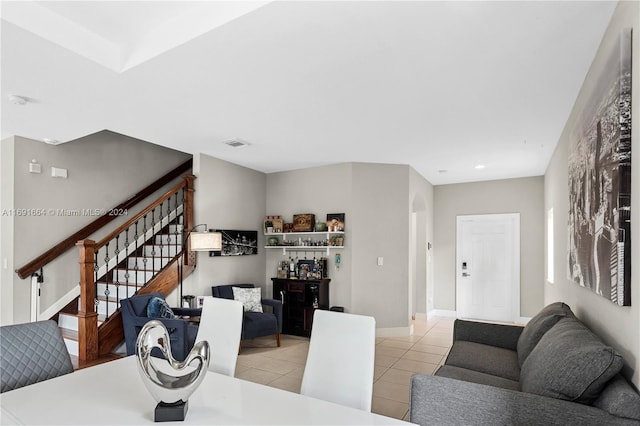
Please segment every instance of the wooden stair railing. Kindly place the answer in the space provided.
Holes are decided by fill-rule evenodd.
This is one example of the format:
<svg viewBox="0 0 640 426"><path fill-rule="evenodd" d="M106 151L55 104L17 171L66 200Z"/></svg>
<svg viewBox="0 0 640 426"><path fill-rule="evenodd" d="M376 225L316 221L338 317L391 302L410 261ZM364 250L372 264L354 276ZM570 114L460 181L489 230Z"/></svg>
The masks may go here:
<svg viewBox="0 0 640 426"><path fill-rule="evenodd" d="M143 256L145 268L148 260L145 246L137 242L153 239L152 244L156 244L156 229L166 228L174 220L174 226L178 226L178 219L182 217L182 231L187 232L193 228L193 197L195 176L187 175L181 182L112 232L97 242L87 239L76 242L80 252L80 299L78 317L78 339L79 351L78 356L81 361L90 361L107 352L106 346L101 341L103 337L113 344L119 343L122 339L122 324L119 312L115 308L110 318L109 313L110 292L109 286L115 287L116 293L115 302L119 301L119 294L122 285L126 295L130 297L129 268L128 258L130 254ZM165 296L178 286L180 268L184 269L184 276L188 275L195 266L195 257L191 256L187 241L178 245L178 232L176 228L173 245L165 245L161 239L159 243L160 254L159 258L161 266L165 257L173 258L166 265L162 266L148 283L138 290L138 265L130 271L136 275L134 294L160 290ZM106 321L98 330L98 313L96 309L98 299L97 282L101 278L106 286ZM117 266L126 262L125 283L120 283ZM153 272L157 264L153 245L150 257ZM116 258L110 258L109 244L115 245L115 250L110 254ZM147 219L151 214L151 230ZM163 247L168 251L163 258ZM130 232L135 232L131 242ZM146 276L147 272L144 268L141 273ZM125 238L124 243L120 242L121 237ZM171 209L172 197L175 202ZM183 200L179 204L179 194ZM99 264L104 259L104 265ZM155 223L157 213L159 217ZM141 231L139 225L144 226Z"/></svg>
<svg viewBox="0 0 640 426"><path fill-rule="evenodd" d="M114 215L105 215L99 217L89 224L65 239L15 271L21 279L25 279L73 247L78 241L86 238L120 216ZM178 177L189 171L192 167L192 159L189 159L157 180L141 190L109 211L118 211L130 209L155 192Z"/></svg>

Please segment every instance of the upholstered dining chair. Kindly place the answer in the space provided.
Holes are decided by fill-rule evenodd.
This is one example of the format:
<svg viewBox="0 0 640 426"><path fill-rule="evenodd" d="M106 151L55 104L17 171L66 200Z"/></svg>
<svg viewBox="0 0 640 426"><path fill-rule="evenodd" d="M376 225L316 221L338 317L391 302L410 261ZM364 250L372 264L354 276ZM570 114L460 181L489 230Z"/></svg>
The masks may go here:
<svg viewBox="0 0 640 426"><path fill-rule="evenodd" d="M164 300L164 296L161 293L158 292L139 295L120 300L127 355L133 355L135 351L136 340L141 329L147 322L154 319L162 322L169 332L171 349L173 357L179 361L183 361L193 346L198 330L198 325L181 318L179 316L197 316L201 314L201 309L181 308L171 308L175 318L150 317L147 315L149 302L156 297ZM159 355L160 351L154 349L154 356Z"/></svg>
<svg viewBox="0 0 640 426"><path fill-rule="evenodd" d="M241 302L222 298L206 297L204 299L196 343L204 340L209 343L211 357L209 365L209 370L229 376L234 378L242 329L243 313L243 306Z"/></svg>
<svg viewBox="0 0 640 426"><path fill-rule="evenodd" d="M280 334L282 330L283 318L282 302L278 300L262 298L261 304L267 306L271 306L273 312L252 312L245 310L243 316L243 320L241 340L253 339L262 336L275 335L277 346L280 347ZM213 297L229 299L234 299L233 287L245 288L246 289L255 288L254 284L234 284L230 285L212 286L212 293Z"/></svg>
<svg viewBox="0 0 640 426"><path fill-rule="evenodd" d="M301 394L370 412L372 400L375 348L375 318L368 316L356 315L324 310L315 310L309 349L301 387Z"/></svg>
<svg viewBox="0 0 640 426"><path fill-rule="evenodd" d="M0 327L0 371L1 393L70 373L74 371L70 357L57 323L51 320L4 326Z"/></svg>

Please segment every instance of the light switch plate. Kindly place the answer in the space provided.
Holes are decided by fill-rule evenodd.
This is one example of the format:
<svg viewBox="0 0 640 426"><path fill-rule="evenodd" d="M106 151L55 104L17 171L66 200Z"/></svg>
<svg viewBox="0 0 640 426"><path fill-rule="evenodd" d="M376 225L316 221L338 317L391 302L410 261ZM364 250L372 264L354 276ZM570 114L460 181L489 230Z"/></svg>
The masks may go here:
<svg viewBox="0 0 640 426"><path fill-rule="evenodd" d="M41 173L41 164L37 163L29 163L29 172L38 174Z"/></svg>
<svg viewBox="0 0 640 426"><path fill-rule="evenodd" d="M66 179L67 177L67 169L59 168L55 167L51 167L51 176L54 177L62 178Z"/></svg>

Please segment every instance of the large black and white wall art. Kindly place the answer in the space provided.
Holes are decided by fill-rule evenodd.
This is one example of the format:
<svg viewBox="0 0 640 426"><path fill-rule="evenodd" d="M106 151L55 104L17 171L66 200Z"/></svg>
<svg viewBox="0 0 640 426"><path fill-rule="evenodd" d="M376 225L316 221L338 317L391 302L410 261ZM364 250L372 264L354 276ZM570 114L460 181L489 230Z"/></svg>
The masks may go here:
<svg viewBox="0 0 640 426"><path fill-rule="evenodd" d="M222 235L222 251L210 251L209 256L231 256L254 255L258 253L257 239L257 231L228 230L225 229L221 230L209 230L211 231L220 232Z"/></svg>
<svg viewBox="0 0 640 426"><path fill-rule="evenodd" d="M631 29L624 29L615 48L606 53L608 57L600 75L594 80L591 93L570 141L568 178L569 186L568 278L621 306L631 306L631 243L630 239L631 181Z"/></svg>

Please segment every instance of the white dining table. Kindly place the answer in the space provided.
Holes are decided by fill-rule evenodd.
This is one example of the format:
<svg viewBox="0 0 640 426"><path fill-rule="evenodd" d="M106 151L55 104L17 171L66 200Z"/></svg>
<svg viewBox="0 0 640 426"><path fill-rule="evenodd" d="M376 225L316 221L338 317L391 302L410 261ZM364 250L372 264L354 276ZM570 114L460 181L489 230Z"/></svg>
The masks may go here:
<svg viewBox="0 0 640 426"><path fill-rule="evenodd" d="M144 385L139 374L134 355L118 360L76 371L70 374L0 394L1 417L0 424L45 425L135 425L153 424L156 403ZM185 421L173 424L196 425L358 425L408 424L400 420L379 415L263 385L215 373L208 372L199 388L189 397L189 406Z"/></svg>

